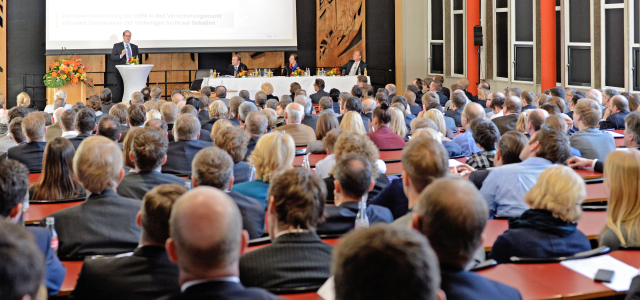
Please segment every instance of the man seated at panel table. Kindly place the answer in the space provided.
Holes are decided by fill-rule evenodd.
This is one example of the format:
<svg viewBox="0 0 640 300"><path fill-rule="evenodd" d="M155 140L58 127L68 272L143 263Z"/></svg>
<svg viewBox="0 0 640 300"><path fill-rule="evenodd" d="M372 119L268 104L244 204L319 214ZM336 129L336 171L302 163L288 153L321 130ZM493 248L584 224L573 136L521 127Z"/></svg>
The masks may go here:
<svg viewBox="0 0 640 300"><path fill-rule="evenodd" d="M606 120L600 122L600 130L608 129L612 129L616 130L625 128L624 120L626 116L630 114L628 100L624 96L618 95L611 98L609 102L609 110L611 114L608 116Z"/></svg>
<svg viewBox="0 0 640 300"><path fill-rule="evenodd" d="M247 71L248 70L247 66L243 63L241 61L241 56L237 54L236 54L232 56L232 60L231 63L228 68L228 72L227 75L233 76L235 77L239 73L243 71Z"/></svg>
<svg viewBox="0 0 640 300"><path fill-rule="evenodd" d="M284 114L285 119L287 125L281 126L276 129L280 131L284 131L288 134L291 135L294 140L296 146L306 146L312 141L316 141L315 133L314 129L304 124L301 124L302 120L305 116L304 111L304 107L298 103L291 103L286 106Z"/></svg>
<svg viewBox="0 0 640 300"><path fill-rule="evenodd" d="M134 199L142 199L146 193L158 185L171 183L183 186L187 180L167 173L161 173L162 164L167 161L167 153L168 143L161 130L156 128L145 128L136 134L133 140L132 149L125 152L135 164L135 171L126 174L118 186L117 193L121 196Z"/></svg>
<svg viewBox="0 0 640 300"><path fill-rule="evenodd" d="M348 61L346 64L340 67L340 72L345 76L365 75L365 69L367 68L367 64L362 59L362 54L359 50L355 50L353 54L353 59Z"/></svg>
<svg viewBox="0 0 640 300"><path fill-rule="evenodd" d="M583 158L604 160L608 154L616 148L613 136L607 132L601 131L597 128L601 118L602 112L599 105L595 100L587 99L580 99L574 109L574 122L580 130L570 135L570 140L571 146L579 150Z"/></svg>
<svg viewBox="0 0 640 300"><path fill-rule="evenodd" d="M546 169L554 164L563 164L571 157L570 148L566 134L543 124L540 130L533 135L520 154L521 163L516 163L492 169L482 185L481 191L489 207L490 217L495 215L504 216L518 216L529 208L522 200L527 191L536 184L538 176Z"/></svg>
<svg viewBox="0 0 640 300"><path fill-rule="evenodd" d="M239 258L244 251L248 241L248 234L242 230L242 218L236 204L223 192L217 189L209 187L198 187L180 197L173 206L169 223L170 237L167 241L165 246L170 259L178 265L180 274L179 276L180 292L162 299L166 300L193 299L246 300L261 299L278 299L277 297L259 288L246 288L240 283Z"/></svg>
<svg viewBox="0 0 640 300"><path fill-rule="evenodd" d="M190 114L186 114L179 117L176 121L173 131L176 141L169 143L167 151L167 161L162 167L162 172L166 173L183 175L191 173L191 163L196 153L200 150L207 147L212 146L212 142L207 142L197 139L199 138L201 126L199 121L196 116Z"/></svg>
<svg viewBox="0 0 640 300"><path fill-rule="evenodd" d="M26 138L27 142L8 149L6 157L17 161L23 164L28 168L30 172L40 172L42 169L42 165L44 150L46 146L46 142L44 142L44 137L46 132L45 119L39 114L29 114L24 117L22 121L22 128L23 134Z"/></svg>
<svg viewBox="0 0 640 300"><path fill-rule="evenodd" d="M142 200L142 206L136 217L136 223L141 229L141 235L138 247L133 252L111 257L87 258L84 262L74 291L69 295L69 300L91 299L96 300L104 299L139 300L152 300L178 291L178 267L170 261L164 246L169 236L169 219L173 204L186 190L183 186L172 184L161 184L149 191Z"/></svg>
<svg viewBox="0 0 640 300"><path fill-rule="evenodd" d="M334 198L335 206L329 206L325 207L325 214L326 218L324 222L318 225L318 232L322 234L342 234L354 228L356 219L363 197L367 196L368 192L372 190L375 184L372 173L376 167L371 165L369 161L362 156L355 154L347 154L339 156L333 171L334 181ZM388 208L381 206L372 204L366 206L366 213L370 223L376 223L378 222L389 223L393 222L393 216Z"/></svg>
<svg viewBox="0 0 640 300"><path fill-rule="evenodd" d="M80 259L92 255L112 255L132 251L137 246L140 235L140 228L135 225L136 215L140 207L140 201L122 197L116 194L116 188L124 176L122 152L117 144L107 138L99 136L87 137L75 154L73 165L74 172L86 191L92 192L82 204L59 211L49 216L55 217L55 227L58 234L59 244L58 256L64 259Z"/></svg>
<svg viewBox="0 0 640 300"><path fill-rule="evenodd" d="M483 242L483 231L486 225L488 216L488 208L482 196L474 186L465 180L450 178L438 179L428 186L420 196L413 216L412 227L427 237L438 257L440 265L440 273L442 278L441 287L449 299L522 299L518 291L513 288L465 270L478 250L484 251Z"/></svg>
<svg viewBox="0 0 640 300"><path fill-rule="evenodd" d="M23 210L23 201L28 197L27 193L29 184L29 172L24 165L14 160L1 160L0 165L0 219L3 219L13 224L22 224ZM51 247L52 237L48 229L42 227L30 226L25 228L32 234L39 249L44 256L46 269L44 285L45 283L49 295L53 295L57 294L64 280L66 271ZM3 259L3 265L9 262ZM6 239L0 239L5 243ZM6 295L4 290L1 294ZM40 260L38 265L42 265ZM4 282L6 278L2 277Z"/></svg>

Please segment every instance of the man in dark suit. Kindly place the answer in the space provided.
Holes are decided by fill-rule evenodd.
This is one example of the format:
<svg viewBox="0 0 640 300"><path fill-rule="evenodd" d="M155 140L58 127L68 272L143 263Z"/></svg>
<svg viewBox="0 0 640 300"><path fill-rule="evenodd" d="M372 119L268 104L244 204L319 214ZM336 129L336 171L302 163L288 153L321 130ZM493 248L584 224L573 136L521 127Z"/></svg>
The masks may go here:
<svg viewBox="0 0 640 300"><path fill-rule="evenodd" d="M325 84L324 80L318 78L318 79L315 80L313 85L316 92L315 94L310 95L312 102L316 104L319 103L320 99L323 97L328 97L330 96L328 92L324 91L325 85Z"/></svg>
<svg viewBox="0 0 640 300"><path fill-rule="evenodd" d="M131 33L128 29L123 32L123 42L118 43L114 44L111 54L111 60L117 65L125 65L129 58L134 57L138 57L139 53L138 50L138 46L130 43L131 37ZM119 70L116 70L115 74L116 74L117 83L113 92L113 102L122 102L124 89L124 84Z"/></svg>
<svg viewBox="0 0 640 300"><path fill-rule="evenodd" d="M355 51L353 55L353 60L349 60L346 64L340 67L340 72L345 76L349 76L364 75L367 65L362 59L362 53L359 51Z"/></svg>
<svg viewBox="0 0 640 300"><path fill-rule="evenodd" d="M465 270L482 244L482 234L488 218L489 211L482 195L472 184L465 180L450 178L444 178L435 181L427 187L421 195L414 211L412 223L413 227L427 237L439 260L442 280L441 287L447 296L453 299L522 299L518 291L513 288Z"/></svg>
<svg viewBox="0 0 640 300"><path fill-rule="evenodd" d="M285 117L287 125L282 126L277 128L277 130L283 130L293 138L296 145L299 146L304 146L308 145L312 141L316 140L314 129L309 126L301 123L304 116L304 107L297 103L291 103L286 106L285 113Z"/></svg>
<svg viewBox="0 0 640 300"><path fill-rule="evenodd" d="M198 139L200 134L200 130L201 126L198 119L194 115L186 114L181 116L176 120L175 125L172 130L176 140L175 142L170 142L168 147L166 163L162 167L162 173L178 174L182 175L191 173L191 163L196 153L200 150L207 147L212 146L212 142L206 142Z"/></svg>
<svg viewBox="0 0 640 300"><path fill-rule="evenodd" d="M25 136L28 143L21 144L8 149L6 158L16 160L23 164L28 168L30 172L40 172L42 169L42 163L44 151L46 144L44 141L44 137L46 132L45 119L39 114L29 114L23 118L22 125L24 137Z"/></svg>
<svg viewBox="0 0 640 300"><path fill-rule="evenodd" d="M86 258L75 288L69 297L70 300L93 299L153 300L166 295L179 291L178 280L179 271L177 266L170 261L164 246L169 236L169 219L173 203L187 191L184 187L172 184L162 184L149 191L142 200L142 207L138 213L136 223L141 229L139 245L133 252L113 257Z"/></svg>
<svg viewBox="0 0 640 300"><path fill-rule="evenodd" d="M522 111L534 109L538 108L535 105L535 98L536 98L534 93L530 91L523 91L520 96L522 104Z"/></svg>
<svg viewBox="0 0 640 300"><path fill-rule="evenodd" d="M228 75L234 76L235 77L239 73L243 71L247 71L248 69L246 65L241 62L241 57L236 54L232 56L232 63L229 65L228 70Z"/></svg>
<svg viewBox="0 0 640 300"><path fill-rule="evenodd" d="M181 292L162 299L173 300L188 299L248 300L257 299L269 300L278 298L262 289L254 288L246 288L240 283L239 256L248 241L248 234L242 230L242 218L237 205L226 193L214 188L200 186L181 196L173 206L170 222L170 237L166 243L167 252L171 261L177 263L180 271L179 280Z"/></svg>
<svg viewBox="0 0 640 300"><path fill-rule="evenodd" d="M245 131L250 137L249 141L247 145L247 151L245 155L244 161L247 161L251 153L255 148L256 144L260 137L267 133L268 125L268 120L265 114L261 112L255 111L251 111L246 118L243 127Z"/></svg>
<svg viewBox="0 0 640 300"><path fill-rule="evenodd" d="M462 127L461 120L461 115L467 100L462 94L453 92L451 101L452 101L451 105L451 109L450 109L445 112L445 116L452 118L454 120L457 127Z"/></svg>
<svg viewBox="0 0 640 300"><path fill-rule="evenodd" d="M112 255L131 251L136 248L140 235L140 228L135 225L136 215L140 208L140 201L119 196L115 191L124 174L122 152L116 143L100 135L86 138L76 152L74 159L74 171L86 191L91 193L82 204L59 211L50 215L55 218L55 226L59 239L58 256L64 259L71 260L81 259L91 255Z"/></svg>
<svg viewBox="0 0 640 300"><path fill-rule="evenodd" d="M115 117L111 115L103 115L99 122L96 133L96 135L106 137L115 142L120 146L122 146L122 143L117 143L121 136L119 120Z"/></svg>
<svg viewBox="0 0 640 300"><path fill-rule="evenodd" d="M321 179L313 175L310 171L300 168L294 168L271 180L268 198L269 202L267 210L269 222L269 235L272 241L271 245L245 254L240 259L240 274L241 280L245 285L270 289L281 288L292 288L320 286L330 277L331 258L333 247L322 242L313 229L322 218L326 195L326 190Z"/></svg>
<svg viewBox="0 0 640 300"><path fill-rule="evenodd" d="M325 234L342 234L354 228L356 219L362 199L375 185L373 178L372 167L368 160L355 154L348 154L340 157L336 162L333 173L335 179L334 196L335 206L329 206L325 207L326 221L318 226L318 232ZM391 211L385 207L371 204L366 206L366 212L370 223L380 222L385 223L390 223L394 220Z"/></svg>
<svg viewBox="0 0 640 300"><path fill-rule="evenodd" d="M390 103L394 96L396 96L397 91L397 87L393 84L388 84L385 86L385 90L386 88L388 94L387 97L387 102Z"/></svg>
<svg viewBox="0 0 640 300"><path fill-rule="evenodd" d="M96 120L95 114L92 109L86 108L82 108L76 115L74 125L76 130L78 133L77 137L69 138L69 140L73 145L76 150L77 150L82 141L91 136L93 131L97 129Z"/></svg>
<svg viewBox="0 0 640 300"><path fill-rule="evenodd" d="M22 224L23 202L27 195L29 183L28 177L29 172L25 166L14 160L2 160L0 163L0 218L14 224ZM65 276L66 270L52 249L51 244L52 238L51 234L46 228L29 226L27 229L33 236L45 259L46 270L44 282L47 288L49 295L55 295L59 291Z"/></svg>
<svg viewBox="0 0 640 300"><path fill-rule="evenodd" d="M612 129L616 130L621 129L625 129L625 117L630 114L628 101L625 97L620 95L615 95L609 102L609 110L608 110L611 114L605 120L600 122L600 130L608 129Z"/></svg>
<svg viewBox="0 0 640 300"><path fill-rule="evenodd" d="M160 172L162 165L167 159L168 140L156 129L146 128L136 134L132 145L133 151L128 151L123 155L129 155L132 160L135 164L135 172L130 172L125 175L117 189L117 193L121 196L134 199L142 199L145 194L153 188L161 184L167 184L171 183L183 186L187 180L173 175Z"/></svg>
<svg viewBox="0 0 640 300"><path fill-rule="evenodd" d="M444 107L449 100L449 98L441 92L443 91L442 82L433 80L431 84L431 91L435 92L438 96L439 100L441 106Z"/></svg>
<svg viewBox="0 0 640 300"><path fill-rule="evenodd" d="M249 139L249 136L244 131L242 127L234 126L230 127L224 128L217 132L215 141L213 145L227 152L232 157L234 164L233 169L234 183L241 183L253 180L252 175L252 166L245 162L244 159Z"/></svg>
<svg viewBox="0 0 640 300"><path fill-rule="evenodd" d="M519 114L520 114L522 105L520 98L513 96L508 96L505 101L503 111L503 116L492 119L492 121L498 128L501 136L502 135L509 131L516 130L516 126Z"/></svg>
<svg viewBox="0 0 640 300"><path fill-rule="evenodd" d="M313 114L314 110L312 100L308 97L304 95L300 95L295 98L295 102L303 106L304 108L304 117L301 123L310 127L316 132L316 128L318 117L317 115Z"/></svg>
<svg viewBox="0 0 640 300"><path fill-rule="evenodd" d="M255 199L230 190L234 183L234 163L230 155L222 149L215 147L208 147L198 152L194 158L192 165L192 178L193 186L208 186L213 187L225 192L237 205L242 216L242 221L243 229L247 231L250 239L261 238L265 230L265 207L261 202Z"/></svg>

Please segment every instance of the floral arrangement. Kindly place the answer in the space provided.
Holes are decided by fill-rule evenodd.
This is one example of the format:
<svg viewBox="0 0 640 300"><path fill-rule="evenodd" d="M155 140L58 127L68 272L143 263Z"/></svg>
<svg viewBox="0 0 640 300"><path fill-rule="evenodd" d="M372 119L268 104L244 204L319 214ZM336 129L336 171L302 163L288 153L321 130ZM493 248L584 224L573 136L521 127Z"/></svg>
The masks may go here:
<svg viewBox="0 0 640 300"><path fill-rule="evenodd" d="M244 78L249 76L248 72L245 70L243 70L239 72L237 74L238 79L239 78Z"/></svg>
<svg viewBox="0 0 640 300"><path fill-rule="evenodd" d="M342 75L339 69L340 68L334 68L326 74L328 75L326 76L340 76Z"/></svg>
<svg viewBox="0 0 640 300"><path fill-rule="evenodd" d="M129 65L138 65L139 63L139 59L136 57L131 57L127 60L126 64Z"/></svg>
<svg viewBox="0 0 640 300"><path fill-rule="evenodd" d="M291 74L291 76L305 76L305 72L301 69L300 68L296 68Z"/></svg>
<svg viewBox="0 0 640 300"><path fill-rule="evenodd" d="M74 58L61 59L57 59L52 63L50 68L43 78L45 86L49 88L58 88L63 86L69 82L75 86L76 83L82 83L93 89L94 86L90 79L87 78L86 73L88 69L82 62L78 56L74 55Z"/></svg>

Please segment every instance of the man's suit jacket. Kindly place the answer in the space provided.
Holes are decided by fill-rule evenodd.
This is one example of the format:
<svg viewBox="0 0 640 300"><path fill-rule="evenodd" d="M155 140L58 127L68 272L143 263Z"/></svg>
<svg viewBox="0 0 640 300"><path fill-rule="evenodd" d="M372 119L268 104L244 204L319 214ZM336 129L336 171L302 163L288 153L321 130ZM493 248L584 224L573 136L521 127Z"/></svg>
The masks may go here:
<svg viewBox="0 0 640 300"><path fill-rule="evenodd" d="M455 157L462 156L463 154L462 148L456 143L455 143L451 141L444 141L443 139L442 143L449 155L449 157Z"/></svg>
<svg viewBox="0 0 640 300"><path fill-rule="evenodd" d="M313 129L307 125L301 124L288 124L290 125L285 125L277 128L280 131L285 130L287 134L291 135L295 142L296 146L304 146L308 145L310 141L315 141L316 139L315 133Z"/></svg>
<svg viewBox="0 0 640 300"><path fill-rule="evenodd" d="M234 201L237 204L242 216L243 222L243 229L248 231L250 239L254 239L262 237L262 236L265 231L265 206L261 202L256 199L246 196L235 191L227 191L227 193Z"/></svg>
<svg viewBox="0 0 640 300"><path fill-rule="evenodd" d="M299 233L286 233L276 238L271 245L245 254L240 259L240 274L241 282L248 286L267 288L288 288L320 286L331 276L331 266L333 246L324 243L314 231Z"/></svg>
<svg viewBox="0 0 640 300"><path fill-rule="evenodd" d="M60 123L58 122L48 126L47 125L47 130L45 134L45 142L48 142L52 140L57 137L61 137L62 133L62 129L60 127Z"/></svg>
<svg viewBox="0 0 640 300"><path fill-rule="evenodd" d="M315 134L318 117L317 115L305 115L301 123L310 127L314 130L314 132Z"/></svg>
<svg viewBox="0 0 640 300"><path fill-rule="evenodd" d="M447 99L451 98L451 90L450 92L449 88L443 86L440 93L447 97ZM444 108L444 105L443 106Z"/></svg>
<svg viewBox="0 0 640 300"><path fill-rule="evenodd" d="M233 171L234 179L234 184L246 182L252 180L250 177L251 175L251 164L250 166L247 162L241 161L239 162L234 164L234 173Z"/></svg>
<svg viewBox="0 0 640 300"><path fill-rule="evenodd" d="M202 110L198 112L198 116L197 116L202 125L203 124L210 120L209 116L209 112L205 110Z"/></svg>
<svg viewBox="0 0 640 300"><path fill-rule="evenodd" d="M484 181L487 177L489 175L490 169L486 169L482 170L478 170L474 171L469 174L469 181L470 181L476 186L478 190L480 190L482 186Z"/></svg>
<svg viewBox="0 0 640 300"><path fill-rule="evenodd" d="M319 91L309 96L311 97L312 103L318 104L322 97L329 97L330 95L330 94L323 90L319 90Z"/></svg>
<svg viewBox="0 0 640 300"><path fill-rule="evenodd" d="M69 138L69 140L73 145L76 150L77 150L82 141L88 137L92 136L90 131L86 133L83 133L79 134L75 137L71 138Z"/></svg>
<svg viewBox="0 0 640 300"><path fill-rule="evenodd" d="M520 300L522 298L519 292L514 288L481 276L473 272L466 271L461 268L441 265L441 288L446 294L448 299L468 299L472 300L476 299L480 300L489 299Z"/></svg>
<svg viewBox="0 0 640 300"><path fill-rule="evenodd" d="M449 97L443 94L444 89L443 87L443 91L439 92L436 92L437 96L438 95L440 103L442 107L445 107L447 102L449 101Z"/></svg>
<svg viewBox="0 0 640 300"><path fill-rule="evenodd" d="M65 278L66 270L51 248L51 240L52 238L50 233L46 228L29 226L25 228L34 235L34 237L38 246L42 252L45 258L45 283L49 295L53 295L57 294Z"/></svg>
<svg viewBox="0 0 640 300"><path fill-rule="evenodd" d="M211 138L211 134L210 130L202 129L200 131L200 135L198 139L199 140L207 142L213 142L213 140ZM175 140L175 138L172 131L170 130L168 130L167 138L169 142L174 142ZM172 126L174 125L172 124L171 124Z"/></svg>
<svg viewBox="0 0 640 300"><path fill-rule="evenodd" d="M231 64L229 64L228 71L228 75L234 76L238 75L235 72L235 67ZM244 70L245 71L249 70L248 69L246 65L242 63L241 62L238 66L238 73Z"/></svg>
<svg viewBox="0 0 640 300"><path fill-rule="evenodd" d="M251 136L247 145L247 151L245 155L244 161L248 161L248 159L250 155L253 151L254 150L258 140L259 140L260 137L258 136Z"/></svg>
<svg viewBox="0 0 640 300"><path fill-rule="evenodd" d="M624 111L618 112L610 115L605 121L601 121L600 124L600 130L608 129L612 129L616 130L621 129L625 129L625 117L630 114L630 110L626 110Z"/></svg>
<svg viewBox="0 0 640 300"><path fill-rule="evenodd" d="M142 246L129 253L112 257L87 258L84 262L75 289L67 299L72 300L91 299L98 300L102 299L143 300L153 300L179 291L179 271L177 265L170 261L164 247L158 246Z"/></svg>
<svg viewBox="0 0 640 300"><path fill-rule="evenodd" d="M117 141L120 143L121 143L125 140L124 139L130 128L128 124L121 124L120 129L120 133L121 135L119 140Z"/></svg>
<svg viewBox="0 0 640 300"><path fill-rule="evenodd" d="M140 229L136 224L136 217L141 205L139 200L121 197L111 190L107 190L99 194L90 194L82 204L59 211L50 215L55 218L55 227L58 234L59 242L58 257L67 260L75 260L94 255L110 255L133 251L137 246L140 236Z"/></svg>
<svg viewBox="0 0 640 300"><path fill-rule="evenodd" d="M111 58L114 62L115 60L116 65L121 65L126 64L127 60L127 59L126 55L122 56L122 58L120 58L120 56L122 52L122 50L125 50L124 43L125 42L115 43L112 49ZM137 57L139 54L138 50L138 46L130 43L131 50L132 54L132 57Z"/></svg>
<svg viewBox="0 0 640 300"><path fill-rule="evenodd" d="M359 210L359 202L345 202L338 206L325 206L325 214L326 218L324 223L318 225L317 230L318 234L342 234L354 228L357 214ZM376 205L367 205L366 212L371 224L378 222L386 223L390 223L394 221L393 215L389 209L385 207Z"/></svg>
<svg viewBox="0 0 640 300"><path fill-rule="evenodd" d="M536 106L530 104L521 108L523 109L521 111L529 110L534 109L536 109ZM572 116L570 117L573 119ZM571 114L572 115L572 111Z"/></svg>
<svg viewBox="0 0 640 300"><path fill-rule="evenodd" d="M129 198L141 200L146 193L155 187L162 184L177 184L182 186L189 180L168 174L157 171L152 171L150 172L129 172L124 177L117 188L117 193L121 196Z"/></svg>
<svg viewBox="0 0 640 300"><path fill-rule="evenodd" d="M197 152L204 148L212 146L212 142L206 142L199 140L193 140L189 141L177 141L169 143L167 153L167 161L162 167L162 173L178 174L182 175L191 173L191 163Z"/></svg>
<svg viewBox="0 0 640 300"><path fill-rule="evenodd" d="M404 192L402 180L401 178L396 178L383 188L378 195L368 201L366 205L376 205L388 208L391 212L395 220L407 214L408 212L408 199Z"/></svg>
<svg viewBox="0 0 640 300"><path fill-rule="evenodd" d="M256 288L245 288L241 283L223 280L217 281L211 280L213 281L206 281L190 286L182 293L177 293L166 297L158 298L158 300L241 300L276 300L280 298L262 289Z"/></svg>
<svg viewBox="0 0 640 300"><path fill-rule="evenodd" d="M625 300L640 300L640 276L635 276L632 280L631 284L626 296Z"/></svg>
<svg viewBox="0 0 640 300"><path fill-rule="evenodd" d="M201 128L210 132L214 123L218 120L220 120L217 118L211 118L211 119L204 123L202 123L202 127Z"/></svg>
<svg viewBox="0 0 640 300"><path fill-rule="evenodd" d="M511 115L501 116L503 117L494 118L492 121L497 127L499 131L501 136L505 133L509 131L516 130L516 126L518 118L518 114L509 114Z"/></svg>
<svg viewBox="0 0 640 300"><path fill-rule="evenodd" d="M355 62L354 60L349 60L346 64L340 67L340 70L341 74L346 75L344 76L349 75L349 73ZM367 66L366 62L362 61L360 61L357 69L355 75L364 75L365 72L364 72L367 67Z"/></svg>
<svg viewBox="0 0 640 300"><path fill-rule="evenodd" d="M46 142L31 142L21 144L8 149L7 154L7 158L11 159L16 160L23 164L28 168L30 172L37 172L42 170L42 163L44 150L46 146Z"/></svg>
<svg viewBox="0 0 640 300"><path fill-rule="evenodd" d="M463 110L463 108L459 108L455 110L449 110L445 112L445 116L452 118L454 121L456 126L458 127L462 127L461 120L461 114Z"/></svg>
<svg viewBox="0 0 640 300"><path fill-rule="evenodd" d="M240 124L240 120L239 122L238 117L237 115L235 116L230 116L230 118L228 120L235 126L241 125Z"/></svg>

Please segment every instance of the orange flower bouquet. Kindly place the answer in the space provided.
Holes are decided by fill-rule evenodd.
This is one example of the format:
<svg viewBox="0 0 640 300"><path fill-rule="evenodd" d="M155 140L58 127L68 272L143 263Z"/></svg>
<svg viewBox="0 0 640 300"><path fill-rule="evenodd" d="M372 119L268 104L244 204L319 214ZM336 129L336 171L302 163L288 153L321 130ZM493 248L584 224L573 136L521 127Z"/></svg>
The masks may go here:
<svg viewBox="0 0 640 300"><path fill-rule="evenodd" d="M49 88L58 88L63 86L69 82L75 86L76 83L82 83L93 89L94 86L90 79L87 78L86 73L88 69L75 54L73 58L61 59L57 59L52 63L50 68L43 78L45 86Z"/></svg>
<svg viewBox="0 0 640 300"><path fill-rule="evenodd" d="M342 75L339 69L340 68L335 68L333 69L327 73L327 76L340 76Z"/></svg>
<svg viewBox="0 0 640 300"><path fill-rule="evenodd" d="M129 65L138 65L139 63L139 59L136 57L131 57L127 60L126 64Z"/></svg>
<svg viewBox="0 0 640 300"><path fill-rule="evenodd" d="M291 76L305 76L305 72L301 69L300 68L296 68L291 74Z"/></svg>
<svg viewBox="0 0 640 300"><path fill-rule="evenodd" d="M239 72L237 74L238 79L239 78L244 78L249 76L248 72L245 70L243 70Z"/></svg>

